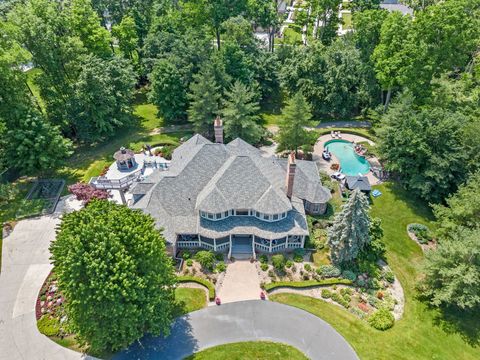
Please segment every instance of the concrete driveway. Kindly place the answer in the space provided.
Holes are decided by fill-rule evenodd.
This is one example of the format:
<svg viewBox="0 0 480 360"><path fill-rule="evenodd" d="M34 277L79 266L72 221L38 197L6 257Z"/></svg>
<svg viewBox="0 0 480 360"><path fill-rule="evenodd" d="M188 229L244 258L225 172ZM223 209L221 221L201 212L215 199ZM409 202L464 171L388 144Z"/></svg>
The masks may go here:
<svg viewBox="0 0 480 360"><path fill-rule="evenodd" d="M209 307L177 319L172 329L172 334L167 339L151 338L142 341L143 348L137 343L128 350L116 355L114 359L180 359L197 351L213 346L231 342L265 340L287 343L301 350L311 359L340 359L344 360L357 359L356 354L346 341L326 322L304 311L277 303L257 300L239 302ZM49 262L49 245L55 236L55 227L59 224L64 202L53 215L20 221L14 230L3 242L3 255L0 279L0 360L59 360L96 359L62 347L38 332L35 317L35 304L37 295L45 279L52 267Z"/></svg>
<svg viewBox="0 0 480 360"><path fill-rule="evenodd" d="M38 332L35 316L35 304L38 293L44 281L52 267L49 262L50 255L48 249L50 242L55 238L55 228L58 223L63 206L63 202L59 204L60 211L51 215L20 221L10 235L3 240L2 267L0 277L0 360L34 360L38 359L53 360L60 359L64 360L88 358L81 354L62 347Z"/></svg>
<svg viewBox="0 0 480 360"><path fill-rule="evenodd" d="M328 323L309 313L293 307L273 302L257 300L253 300L209 307L189 314L178 319L173 326L171 335L165 339L150 337L143 339L140 344L136 343L128 349L114 356L114 360L140 359L145 360L178 360L207 348L227 343L247 341L269 341L285 343L295 347L304 353L312 360L353 360L358 358L355 352L342 336L333 329Z"/></svg>

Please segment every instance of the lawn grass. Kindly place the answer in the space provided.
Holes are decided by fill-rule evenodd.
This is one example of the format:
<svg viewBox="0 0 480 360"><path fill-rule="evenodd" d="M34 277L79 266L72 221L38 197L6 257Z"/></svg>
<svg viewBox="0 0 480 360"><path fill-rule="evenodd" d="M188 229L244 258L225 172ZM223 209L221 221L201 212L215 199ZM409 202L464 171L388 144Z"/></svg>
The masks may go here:
<svg viewBox="0 0 480 360"><path fill-rule="evenodd" d="M423 202L412 197L404 190L394 183L386 183L375 187L384 194L380 197L373 199L372 216L381 218L387 252L387 261L402 284L405 295L405 310L403 318L391 329L384 332L373 329L365 322L344 310L321 300L294 294L278 294L270 296L272 300L298 307L314 314L327 321L341 333L354 348L358 355L363 359L480 359L480 323L469 315L449 315L453 321L447 323L440 310L432 309L417 297L415 288L420 276L420 268L423 255L420 247L407 236L406 227L409 223L420 222L431 226L432 215L430 210Z"/></svg>
<svg viewBox="0 0 480 360"><path fill-rule="evenodd" d="M202 351L188 357L184 360L222 360L226 359L231 360L242 360L246 359L265 360L282 360L286 359L291 360L304 360L308 359L305 355L295 348L285 344L263 341L255 342L243 342L220 345Z"/></svg>
<svg viewBox="0 0 480 360"><path fill-rule="evenodd" d="M205 290L197 288L189 288L179 287L175 289L175 299L177 303L179 310L179 315L181 315L204 308L207 304Z"/></svg>

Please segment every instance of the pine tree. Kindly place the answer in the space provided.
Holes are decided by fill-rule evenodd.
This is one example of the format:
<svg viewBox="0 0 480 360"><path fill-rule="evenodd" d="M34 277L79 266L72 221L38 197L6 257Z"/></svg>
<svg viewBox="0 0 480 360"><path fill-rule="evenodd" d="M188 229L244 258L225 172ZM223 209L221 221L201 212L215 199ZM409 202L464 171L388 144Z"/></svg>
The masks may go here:
<svg viewBox="0 0 480 360"><path fill-rule="evenodd" d="M200 70L199 74L194 76L194 81L190 86L190 92L188 96L190 100L190 105L187 112L189 121L193 124L194 131L211 137L213 123L213 119L218 115L219 110L220 90L215 81L215 76L212 67L207 64Z"/></svg>
<svg viewBox="0 0 480 360"><path fill-rule="evenodd" d="M255 92L237 80L226 95L227 99L224 104L223 114L224 120L224 126L225 134L228 139L234 139L239 137L246 141L253 144L258 142L262 135L262 127L257 123L259 106Z"/></svg>
<svg viewBox="0 0 480 360"><path fill-rule="evenodd" d="M358 190L354 190L351 195L348 202L344 205L341 212L336 215L334 223L328 230L328 244L330 248L332 262L336 264L340 264L351 261L357 257L362 249L370 242L370 219L368 214L369 206L368 200L366 196Z"/></svg>
<svg viewBox="0 0 480 360"><path fill-rule="evenodd" d="M279 150L294 150L296 155L298 151L298 148L311 142L311 138L310 133L303 127L307 126L312 116L310 107L305 98L299 91L298 93L289 100L282 113L282 119L278 136Z"/></svg>

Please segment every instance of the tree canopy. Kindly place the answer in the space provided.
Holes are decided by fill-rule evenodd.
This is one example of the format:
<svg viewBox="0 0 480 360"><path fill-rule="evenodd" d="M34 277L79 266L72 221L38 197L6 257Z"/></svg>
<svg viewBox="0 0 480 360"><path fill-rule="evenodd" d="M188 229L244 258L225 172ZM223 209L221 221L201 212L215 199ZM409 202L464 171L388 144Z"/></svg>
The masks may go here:
<svg viewBox="0 0 480 360"><path fill-rule="evenodd" d="M135 210L103 200L93 200L83 209L63 216L56 238L51 244L52 260L61 290L67 300L65 307L70 325L80 339L88 343L93 350L115 350L125 347L142 337L145 333L154 335L169 334L174 304L174 290L175 278L172 263L165 250L165 241L154 227L154 220L149 216Z"/></svg>

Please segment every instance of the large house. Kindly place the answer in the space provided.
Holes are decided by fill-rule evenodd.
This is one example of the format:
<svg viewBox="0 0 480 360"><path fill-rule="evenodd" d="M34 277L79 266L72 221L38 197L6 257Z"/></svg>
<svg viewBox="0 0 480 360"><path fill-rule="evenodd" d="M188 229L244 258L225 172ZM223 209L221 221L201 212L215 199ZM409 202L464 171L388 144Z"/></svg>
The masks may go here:
<svg viewBox="0 0 480 360"><path fill-rule="evenodd" d="M215 120L215 144L200 135L193 136L174 151L169 169L165 171L156 171L133 187L133 208L140 209L154 217L158 228L162 228L170 249L173 253L182 248L201 248L228 252L229 256L241 253L255 256L255 252L276 252L303 247L308 232L306 213L321 214L326 211L328 201L331 197L330 191L321 184L316 163L309 161L296 160L292 153L287 159L262 156L260 150L238 138L227 144L223 144L223 127L220 119Z"/></svg>

